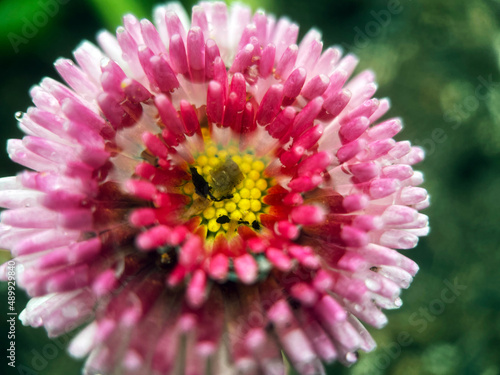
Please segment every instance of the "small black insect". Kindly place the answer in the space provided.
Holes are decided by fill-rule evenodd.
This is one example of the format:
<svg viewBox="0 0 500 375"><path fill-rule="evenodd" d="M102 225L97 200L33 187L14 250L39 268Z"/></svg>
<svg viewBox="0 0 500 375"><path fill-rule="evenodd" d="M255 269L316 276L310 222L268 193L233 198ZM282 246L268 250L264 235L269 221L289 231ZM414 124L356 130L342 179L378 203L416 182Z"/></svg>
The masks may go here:
<svg viewBox="0 0 500 375"><path fill-rule="evenodd" d="M238 224L250 225L249 224L249 222L247 221L242 220L244 219L240 219L238 220Z"/></svg>
<svg viewBox="0 0 500 375"><path fill-rule="evenodd" d="M201 196L205 198L207 198L207 197L210 193L211 188L210 187L202 175L200 175L195 167L190 167L190 169L192 177L192 181L195 188L196 193Z"/></svg>
<svg viewBox="0 0 500 375"><path fill-rule="evenodd" d="M223 215L219 217L216 220L217 223L221 224L225 224L230 222L231 221L229 217L227 215Z"/></svg>
<svg viewBox="0 0 500 375"><path fill-rule="evenodd" d="M160 247L157 251L161 257L157 260L159 261L159 265L162 266L166 267L176 263L177 261L177 253L178 249L174 246L167 246L163 247Z"/></svg>
<svg viewBox="0 0 500 375"><path fill-rule="evenodd" d="M252 228L256 230L260 230L261 227L258 221L254 220L252 223Z"/></svg>

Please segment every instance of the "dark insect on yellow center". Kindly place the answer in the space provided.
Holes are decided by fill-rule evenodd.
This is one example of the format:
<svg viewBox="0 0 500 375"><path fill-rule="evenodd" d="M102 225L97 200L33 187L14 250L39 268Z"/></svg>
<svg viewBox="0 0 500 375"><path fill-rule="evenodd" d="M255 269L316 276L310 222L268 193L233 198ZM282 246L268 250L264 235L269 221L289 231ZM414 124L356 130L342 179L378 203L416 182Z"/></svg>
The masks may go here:
<svg viewBox="0 0 500 375"><path fill-rule="evenodd" d="M191 198L187 211L186 218L197 217L201 219L200 226L205 228L207 238L214 237L220 232L232 236L240 225L245 225L256 231L261 231L260 215L268 212L268 206L263 203L262 199L266 194L269 187L273 185L273 180L265 175L264 171L267 160L255 156L251 150L240 150L236 145L217 146L209 139L205 139L205 147L204 151L195 156L195 162L188 167L192 179L182 187L183 193Z"/></svg>

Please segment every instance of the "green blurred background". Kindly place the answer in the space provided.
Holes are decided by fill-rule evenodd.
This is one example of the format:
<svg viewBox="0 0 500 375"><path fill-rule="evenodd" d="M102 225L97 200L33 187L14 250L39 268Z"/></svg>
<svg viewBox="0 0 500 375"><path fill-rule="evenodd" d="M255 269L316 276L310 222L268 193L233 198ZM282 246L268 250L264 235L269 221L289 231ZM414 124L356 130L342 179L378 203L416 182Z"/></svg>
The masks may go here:
<svg viewBox="0 0 500 375"><path fill-rule="evenodd" d="M328 367L328 374L376 375L381 374L419 374L434 375L465 374L500 375L500 271L499 230L500 214L500 1L460 0L449 1L423 0L368 0L348 1L254 0L246 2L255 9L259 7L278 15L287 15L301 26L301 36L312 26L323 31L325 46L338 45L360 57L359 71L368 67L376 72L379 85L378 97L391 97L392 107L389 116L403 116L405 128L398 140L409 139L427 149L427 158L419 167L426 176L425 186L432 196L432 206L424 212L431 217L431 234L407 254L422 267L411 288L403 293L404 304L401 309L387 312L390 324L381 331L370 329L379 346L370 354L361 353L359 363L348 369L336 364ZM0 40L1 70L0 99L1 139L22 137L14 118L15 111L24 111L31 103L27 90L45 76L58 77L51 64L60 56L69 57L75 46L84 38L92 41L100 28L114 29L125 12L131 11L141 17L149 17L156 1L122 0L1 0L0 5ZM27 328L17 323L17 370L8 374L70 375L80 373L81 363L68 357L61 342L49 341L44 330ZM0 342L6 344L6 284L0 286L1 325ZM12 175L20 170L2 151L0 176ZM27 301L24 292L17 290L17 312L21 311ZM56 1L59 8L44 18L44 4ZM23 26L36 20L41 26L27 34ZM194 1L182 1L189 10ZM7 361L2 354L2 367Z"/></svg>

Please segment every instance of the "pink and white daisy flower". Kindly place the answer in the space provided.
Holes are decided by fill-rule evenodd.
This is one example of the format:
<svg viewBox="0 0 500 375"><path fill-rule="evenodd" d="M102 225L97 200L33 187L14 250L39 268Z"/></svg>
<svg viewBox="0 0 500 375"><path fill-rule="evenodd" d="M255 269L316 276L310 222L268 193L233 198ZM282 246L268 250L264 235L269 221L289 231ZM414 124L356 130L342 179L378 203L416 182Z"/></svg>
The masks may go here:
<svg viewBox="0 0 500 375"><path fill-rule="evenodd" d="M423 159L423 151L406 141L396 142L393 138L402 128L400 118L378 121L390 108L388 99L375 99L374 74L367 70L350 79L357 63L356 57L342 54L338 48L323 49L320 32L311 29L297 45L298 26L285 18L278 19L242 6L227 7L224 3L203 2L193 8L191 19L177 3L155 8L154 23L126 15L115 36L105 31L97 36L99 47L84 41L74 52L75 61L60 58L54 65L68 86L46 77L30 91L35 105L18 119L26 137L8 141L10 159L30 169L16 176L0 179L1 203L0 246L10 249L17 264L18 282L32 298L20 317L25 325L44 326L52 337L85 325L68 348L73 356L87 357L84 374L202 374L207 373L284 374L282 352L300 374L323 374L322 362L339 361L347 365L357 361L357 350L371 351L376 345L360 320L380 329L388 321L381 310L401 307L400 290L408 287L419 266L394 249L411 249L428 230L427 216L418 212L429 204L426 190L419 186L424 178L410 166Z"/></svg>

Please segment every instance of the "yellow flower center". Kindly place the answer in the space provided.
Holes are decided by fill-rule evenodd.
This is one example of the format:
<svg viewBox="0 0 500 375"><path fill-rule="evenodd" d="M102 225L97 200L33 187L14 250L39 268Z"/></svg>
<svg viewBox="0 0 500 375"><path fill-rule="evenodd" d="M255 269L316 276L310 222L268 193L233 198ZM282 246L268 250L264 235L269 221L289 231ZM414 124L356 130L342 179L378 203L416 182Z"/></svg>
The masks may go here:
<svg viewBox="0 0 500 375"><path fill-rule="evenodd" d="M191 198L187 211L189 217L199 216L201 220L200 226L206 229L206 238L214 237L221 232L229 238L235 233L240 225L245 225L257 231L261 229L260 220L260 215L268 212L268 207L262 200L266 194L269 187L273 185L273 180L265 175L266 159L256 157L251 149L240 151L238 147L231 144L223 146L217 145L209 139L205 138L205 151L195 156L195 161L190 167L192 180L186 183L182 188L183 193Z"/></svg>

